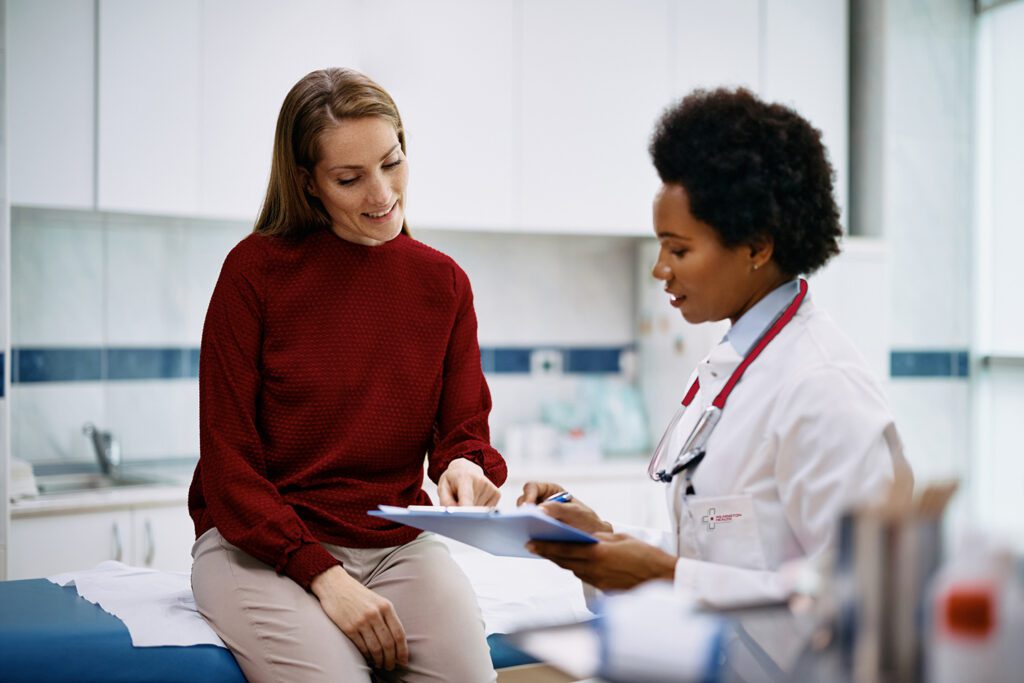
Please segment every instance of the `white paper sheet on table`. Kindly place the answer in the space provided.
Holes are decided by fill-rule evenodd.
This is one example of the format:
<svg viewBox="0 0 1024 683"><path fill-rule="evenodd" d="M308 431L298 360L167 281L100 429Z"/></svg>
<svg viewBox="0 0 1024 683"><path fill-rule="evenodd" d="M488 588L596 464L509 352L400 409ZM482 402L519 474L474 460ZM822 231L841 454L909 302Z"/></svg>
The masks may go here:
<svg viewBox="0 0 1024 683"><path fill-rule="evenodd" d="M224 646L223 642L197 611L188 574L133 567L114 561L105 561L92 569L66 573L48 577L50 581L62 586L74 584L80 596L95 604L124 622L136 647L210 645Z"/></svg>
<svg viewBox="0 0 1024 683"><path fill-rule="evenodd" d="M52 582L62 586L74 583L80 596L102 608L124 622L131 635L133 645L140 647L207 644L224 646L221 640L197 611L188 574L133 567L114 561L106 561L91 569L47 577ZM496 557L468 546L445 539L452 551L453 557L467 575L478 597L487 633L507 633L515 630L588 618L591 613L586 609L580 582L570 573L544 560Z"/></svg>

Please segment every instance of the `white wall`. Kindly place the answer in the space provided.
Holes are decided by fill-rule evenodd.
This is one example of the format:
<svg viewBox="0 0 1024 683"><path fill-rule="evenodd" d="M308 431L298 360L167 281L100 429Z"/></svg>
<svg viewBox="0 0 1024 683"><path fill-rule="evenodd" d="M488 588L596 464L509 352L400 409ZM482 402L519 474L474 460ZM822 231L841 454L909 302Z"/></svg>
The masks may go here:
<svg viewBox="0 0 1024 683"><path fill-rule="evenodd" d="M854 228L859 234L879 235L887 245L890 288L874 304L879 316L888 317L891 348L897 352L966 351L971 339L971 252L972 52L973 16L971 3L960 0L861 0L851 5L854 36L852 141L858 146L853 158ZM887 390L918 482L948 476L966 477L969 471L970 389L967 376L893 376Z"/></svg>
<svg viewBox="0 0 1024 683"><path fill-rule="evenodd" d="M1024 320L1020 299L1024 288L1024 271L1019 262L1024 249L1021 218L1024 213L1024 198L1020 186L1024 173L1024 134L1020 123L1024 118L1024 82L1020 73L1024 60L1024 1L993 8L980 17L978 29L976 82L977 130L975 238L975 332L973 343L977 374L974 389L975 406L972 472L972 509L981 525L1002 532L1024 551L1024 519L1021 515L1021 498L1024 493L1024 469L1019 426L1024 407Z"/></svg>
<svg viewBox="0 0 1024 683"><path fill-rule="evenodd" d="M10 356L9 331L9 311L10 261L9 251L10 209L7 195L8 161L7 113L8 91L6 73L6 65L8 48L5 29L6 15L6 0L0 0L0 355L0 426L0 580L6 579L6 562L9 533L8 494L10 441L9 423L9 362Z"/></svg>

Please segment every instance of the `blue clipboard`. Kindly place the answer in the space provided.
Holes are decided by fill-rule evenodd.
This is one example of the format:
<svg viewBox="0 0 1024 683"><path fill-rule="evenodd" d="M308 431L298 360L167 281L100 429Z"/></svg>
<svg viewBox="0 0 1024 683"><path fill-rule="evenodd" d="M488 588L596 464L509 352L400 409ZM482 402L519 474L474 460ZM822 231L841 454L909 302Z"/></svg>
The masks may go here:
<svg viewBox="0 0 1024 683"><path fill-rule="evenodd" d="M488 508L472 508L417 506L406 508L381 505L378 510L368 511L369 515L386 519L416 528L434 532L499 556L537 558L525 548L526 543L533 540L579 543L597 543L596 538L550 517L535 506L524 506L511 511L500 511Z"/></svg>

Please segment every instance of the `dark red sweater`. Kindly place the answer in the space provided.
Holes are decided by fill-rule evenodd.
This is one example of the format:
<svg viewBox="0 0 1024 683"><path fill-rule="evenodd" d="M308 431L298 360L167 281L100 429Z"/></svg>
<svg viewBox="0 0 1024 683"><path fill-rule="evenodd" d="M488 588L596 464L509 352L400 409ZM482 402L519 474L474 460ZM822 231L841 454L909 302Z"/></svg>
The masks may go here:
<svg viewBox="0 0 1024 683"><path fill-rule="evenodd" d="M448 257L404 235L377 247L357 246L324 229L297 242L255 235L245 238L227 256L209 306L202 337L200 368L200 457L190 490L189 506L198 536L215 526L226 540L306 587L316 575L338 563L319 542L352 547L388 547L411 541L419 531L364 514L380 505L430 504L422 486L424 457L429 457L428 475L435 482L454 458L466 458L479 465L497 486L507 477L503 459L489 444L488 415L492 404L481 366L471 288L465 273Z"/></svg>

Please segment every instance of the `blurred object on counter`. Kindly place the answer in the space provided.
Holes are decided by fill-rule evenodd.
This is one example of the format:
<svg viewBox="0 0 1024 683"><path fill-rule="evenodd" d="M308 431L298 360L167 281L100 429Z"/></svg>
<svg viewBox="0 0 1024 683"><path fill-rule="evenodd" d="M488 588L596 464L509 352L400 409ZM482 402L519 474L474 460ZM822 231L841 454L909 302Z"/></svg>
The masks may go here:
<svg viewBox="0 0 1024 683"><path fill-rule="evenodd" d="M575 462L600 460L605 454L615 455L644 453L649 448L649 436L641 396L637 387L626 379L615 377L601 377L582 380L575 400L547 401L541 405L542 421L556 430L559 436L558 458Z"/></svg>
<svg viewBox="0 0 1024 683"><path fill-rule="evenodd" d="M557 430L550 425L539 422L530 422L510 425L506 430L504 448L502 453L506 460L512 463L519 463L529 461L543 461L553 459L557 453L559 436Z"/></svg>
<svg viewBox="0 0 1024 683"><path fill-rule="evenodd" d="M696 611L692 602L680 597L669 582L649 582L628 592L608 596L600 601L597 619L575 624L524 631L508 637L516 647L577 678L599 676L600 680L613 682L648 683L720 680L728 621L720 616Z"/></svg>
<svg viewBox="0 0 1024 683"><path fill-rule="evenodd" d="M581 387L581 393L590 409L592 428L597 437L602 451L611 455L646 453L649 449L650 441L645 412L639 390L635 384L615 378L600 378L586 380Z"/></svg>
<svg viewBox="0 0 1024 683"><path fill-rule="evenodd" d="M954 480L930 484L910 502L897 505L898 495L873 507L856 509L844 516L840 523L835 561L818 607L823 618L821 631L812 637L813 657L821 661L831 657L821 650L830 650L833 661L832 673L855 683L911 683L923 680L924 638L926 631L922 618L929 586L943 559L942 517L958 485Z"/></svg>
<svg viewBox="0 0 1024 683"><path fill-rule="evenodd" d="M12 457L10 460L9 499L13 501L20 498L36 497L39 492L32 465L30 463L20 459Z"/></svg>
<svg viewBox="0 0 1024 683"><path fill-rule="evenodd" d="M1009 546L976 531L963 536L956 550L935 576L928 593L926 682L931 683L948 683L964 681L975 683L994 683L1024 679L1024 562L1014 558Z"/></svg>

